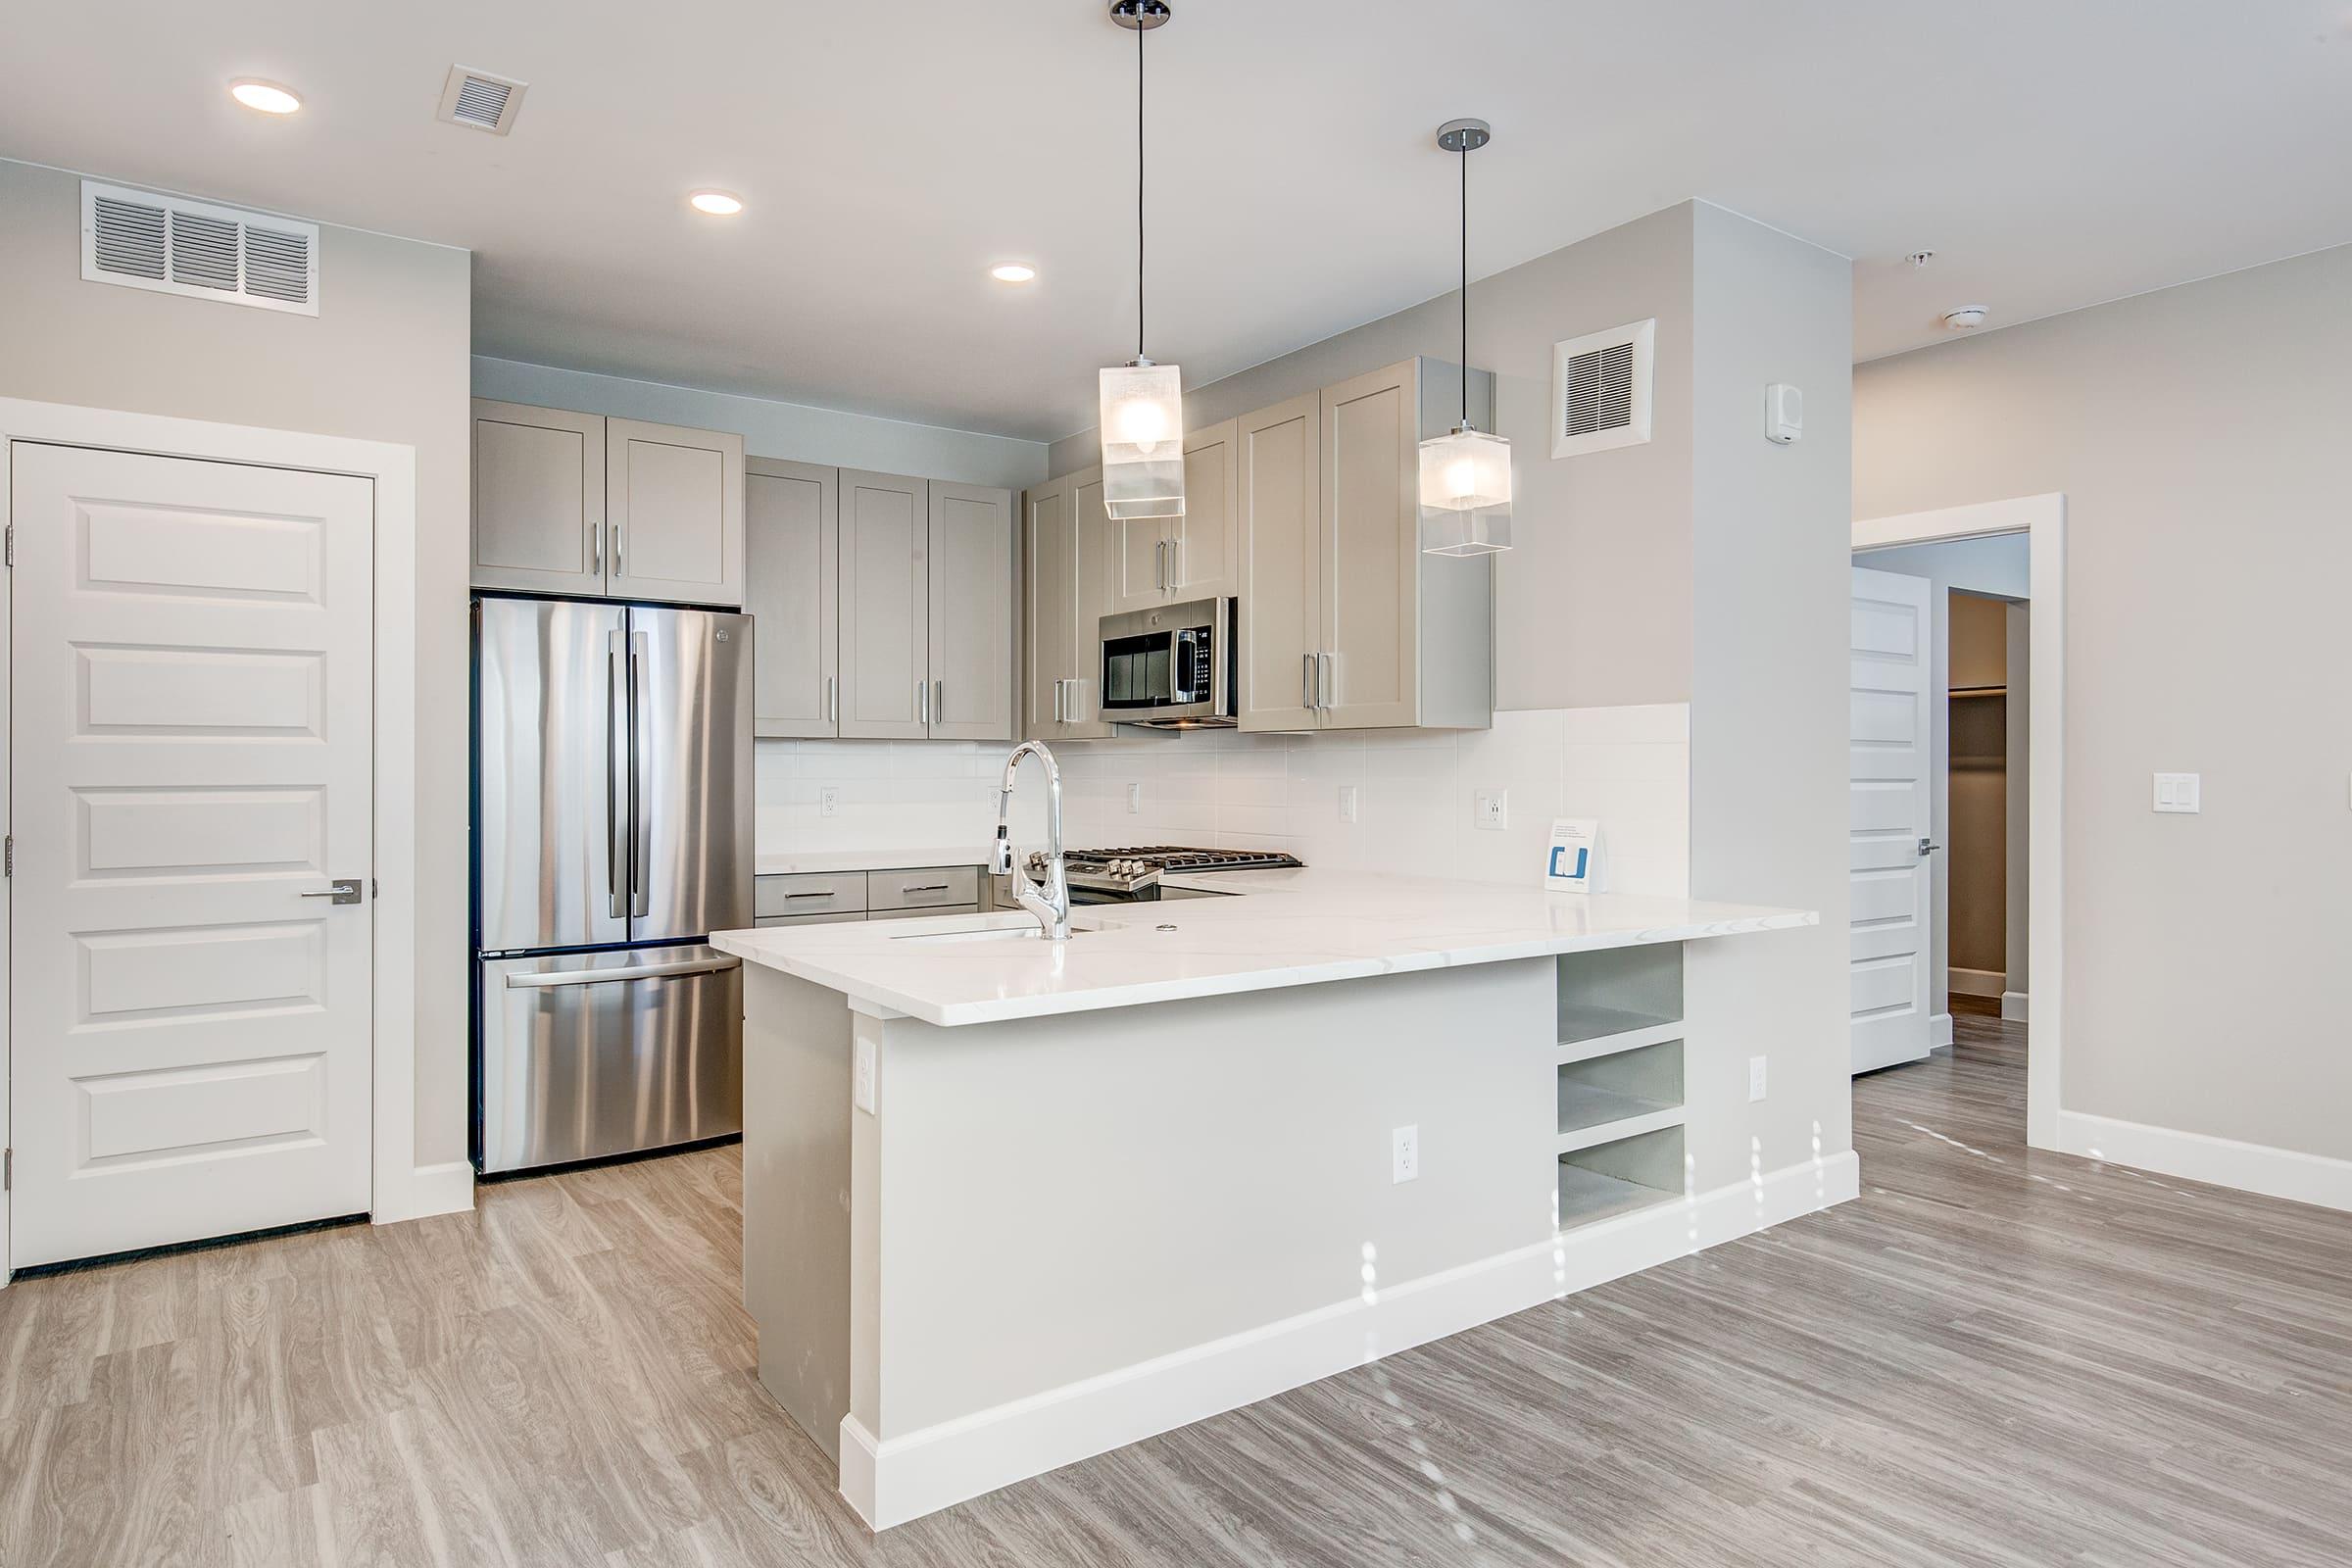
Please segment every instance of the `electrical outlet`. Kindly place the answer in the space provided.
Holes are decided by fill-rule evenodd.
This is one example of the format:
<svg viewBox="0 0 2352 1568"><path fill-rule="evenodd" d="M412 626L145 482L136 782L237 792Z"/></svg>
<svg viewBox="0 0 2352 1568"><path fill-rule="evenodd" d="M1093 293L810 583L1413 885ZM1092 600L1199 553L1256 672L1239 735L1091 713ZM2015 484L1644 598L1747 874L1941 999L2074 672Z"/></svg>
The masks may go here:
<svg viewBox="0 0 2352 1568"><path fill-rule="evenodd" d="M878 1065L876 1045L872 1039L861 1037L855 1040L854 1060L854 1104L857 1109L872 1115L876 1110Z"/></svg>
<svg viewBox="0 0 2352 1568"><path fill-rule="evenodd" d="M1345 823L1354 823L1357 819L1358 787L1352 785L1341 785L1338 790L1338 810L1339 820Z"/></svg>
<svg viewBox="0 0 2352 1568"><path fill-rule="evenodd" d="M2200 813L2201 775L2192 773L2155 773L2154 777L2152 810L2170 813Z"/></svg>
<svg viewBox="0 0 2352 1568"><path fill-rule="evenodd" d="M1767 1057L1760 1055L1749 1057L1748 1068L1748 1100L1752 1102L1764 1101L1767 1095Z"/></svg>
<svg viewBox="0 0 2352 1568"><path fill-rule="evenodd" d="M1474 798L1474 827L1480 830L1499 831L1508 827L1507 790L1478 790Z"/></svg>
<svg viewBox="0 0 2352 1568"><path fill-rule="evenodd" d="M1418 1177L1418 1135L1417 1124L1392 1129L1393 1184L1408 1182Z"/></svg>
<svg viewBox="0 0 2352 1568"><path fill-rule="evenodd" d="M1140 782L1130 782L1126 789L1126 809L1129 814L1140 814L1142 804L1142 788Z"/></svg>
<svg viewBox="0 0 2352 1568"><path fill-rule="evenodd" d="M839 789L835 786L823 786L817 792L818 809L820 817L833 817L838 814L839 801Z"/></svg>

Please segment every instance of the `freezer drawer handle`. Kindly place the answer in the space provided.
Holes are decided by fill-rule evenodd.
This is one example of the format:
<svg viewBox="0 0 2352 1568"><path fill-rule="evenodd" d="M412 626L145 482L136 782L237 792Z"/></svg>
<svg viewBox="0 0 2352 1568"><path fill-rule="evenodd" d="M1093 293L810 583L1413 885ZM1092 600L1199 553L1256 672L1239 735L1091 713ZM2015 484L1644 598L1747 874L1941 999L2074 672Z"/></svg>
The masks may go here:
<svg viewBox="0 0 2352 1568"><path fill-rule="evenodd" d="M624 969L552 971L533 974L515 973L506 976L506 987L513 989L536 989L669 978L729 971L740 967L741 960L731 955L709 958L677 960L641 965Z"/></svg>

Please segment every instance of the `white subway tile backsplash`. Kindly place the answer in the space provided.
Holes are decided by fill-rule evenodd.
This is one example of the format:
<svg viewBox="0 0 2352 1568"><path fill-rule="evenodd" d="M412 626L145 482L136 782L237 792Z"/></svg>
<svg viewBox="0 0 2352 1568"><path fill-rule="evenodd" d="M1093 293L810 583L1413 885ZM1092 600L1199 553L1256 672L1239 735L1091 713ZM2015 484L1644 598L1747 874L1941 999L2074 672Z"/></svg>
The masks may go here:
<svg viewBox="0 0 2352 1568"><path fill-rule="evenodd" d="M1602 820L1604 886L1614 891L1682 895L1689 889L1689 713L1685 704L1501 712L1486 731L1387 731L1288 735L1125 732L1113 740L1061 744L1066 841L1078 849L1152 843L1286 850L1313 865L1526 883L1536 877L1554 816L1593 816ZM1002 743L765 741L758 746L760 849L985 842L993 835ZM1027 846L1043 839L1043 783L1026 773L1016 797L1013 835ZM1472 826L1472 801L1486 789L1508 791L1509 823L1501 832ZM1340 819L1341 787L1356 790L1357 820ZM838 815L819 815L818 791L837 790ZM1141 785L1139 811L1127 810L1129 785Z"/></svg>

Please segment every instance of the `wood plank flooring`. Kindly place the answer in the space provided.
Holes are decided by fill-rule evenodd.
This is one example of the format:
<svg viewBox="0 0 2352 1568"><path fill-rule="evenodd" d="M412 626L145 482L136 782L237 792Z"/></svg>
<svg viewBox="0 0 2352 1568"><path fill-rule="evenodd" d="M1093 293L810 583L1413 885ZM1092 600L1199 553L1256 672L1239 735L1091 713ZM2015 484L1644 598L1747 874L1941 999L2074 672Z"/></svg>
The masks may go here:
<svg viewBox="0 0 2352 1568"><path fill-rule="evenodd" d="M729 1150L484 1189L477 1213L395 1227L333 1230L24 1282L0 1294L0 1565L1004 1565L1438 1564L1746 1565L2344 1565L2352 1556L2352 1218L2024 1150L2022 1026L1963 1015L1956 1052L1856 1083L1860 1200L1021 1485L872 1540L832 1492L826 1462L759 1391L737 1279L737 1156Z"/></svg>

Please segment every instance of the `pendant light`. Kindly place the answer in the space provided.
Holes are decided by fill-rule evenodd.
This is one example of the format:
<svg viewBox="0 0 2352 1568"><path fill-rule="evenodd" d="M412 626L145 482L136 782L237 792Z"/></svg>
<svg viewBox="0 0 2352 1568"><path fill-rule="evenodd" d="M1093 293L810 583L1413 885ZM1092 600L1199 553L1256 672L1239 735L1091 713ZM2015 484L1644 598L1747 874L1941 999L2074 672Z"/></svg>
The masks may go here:
<svg viewBox="0 0 2352 1568"><path fill-rule="evenodd" d="M1144 353L1145 128L1144 110L1144 35L1172 19L1166 0L1113 0L1108 10L1113 24L1136 32L1138 76L1137 276L1138 286L1138 341L1136 358L1122 366L1102 368L1099 375L1103 505L1112 519L1181 516L1184 513L1184 444L1180 368L1152 363Z"/></svg>
<svg viewBox="0 0 2352 1568"><path fill-rule="evenodd" d="M1483 555L1510 549L1511 459L1509 442L1499 435L1476 429L1469 413L1467 214L1467 155L1491 141L1491 125L1477 119L1460 119L1447 122L1437 130L1437 145L1461 159L1461 420L1451 433L1422 441L1419 451L1419 483L1424 553L1457 556Z"/></svg>

